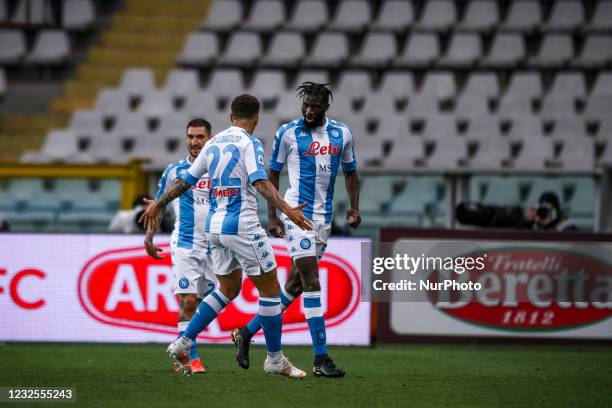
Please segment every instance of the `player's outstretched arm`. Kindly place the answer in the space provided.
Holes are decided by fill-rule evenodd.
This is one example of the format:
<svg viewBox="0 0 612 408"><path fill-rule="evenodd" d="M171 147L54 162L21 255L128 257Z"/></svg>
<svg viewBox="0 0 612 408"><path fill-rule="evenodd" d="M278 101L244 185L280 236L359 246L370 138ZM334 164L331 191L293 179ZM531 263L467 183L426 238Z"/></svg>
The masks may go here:
<svg viewBox="0 0 612 408"><path fill-rule="evenodd" d="M285 236L284 224L277 215L276 210L278 209L274 206L268 203L268 229L271 235L275 237L281 237L281 238ZM273 187L278 191L279 187L279 183L280 173L272 169L269 169L268 174L268 178Z"/></svg>
<svg viewBox="0 0 612 408"><path fill-rule="evenodd" d="M177 198L188 190L191 186L186 182L180 178L177 178L172 187L167 190L158 200L152 200L144 199L144 201L147 205L147 207L139 220L139 222L144 224L147 229L150 227L156 230L159 225L159 220L158 218L160 210L163 210L167 204Z"/></svg>
<svg viewBox="0 0 612 408"><path fill-rule="evenodd" d="M359 181L358 174L356 170L346 173L345 174L345 184L350 201L351 207L347 212L346 222L349 226L353 228L357 228L361 223L361 219L359 211Z"/></svg>
<svg viewBox="0 0 612 408"><path fill-rule="evenodd" d="M151 257L155 259L164 259L159 253L163 252L163 249L155 246L153 242L154 234L155 236L156 229L149 226L147 230L144 242L146 253ZM161 224L161 220L164 214L163 211L159 213L157 218L158 224Z"/></svg>
<svg viewBox="0 0 612 408"><path fill-rule="evenodd" d="M304 215L301 210L306 204L306 202L293 208L280 196L276 188L268 180L262 179L257 181L253 184L258 191L268 202L268 204L277 208L287 215L289 219L302 229L307 230L312 230L312 222L306 217Z"/></svg>

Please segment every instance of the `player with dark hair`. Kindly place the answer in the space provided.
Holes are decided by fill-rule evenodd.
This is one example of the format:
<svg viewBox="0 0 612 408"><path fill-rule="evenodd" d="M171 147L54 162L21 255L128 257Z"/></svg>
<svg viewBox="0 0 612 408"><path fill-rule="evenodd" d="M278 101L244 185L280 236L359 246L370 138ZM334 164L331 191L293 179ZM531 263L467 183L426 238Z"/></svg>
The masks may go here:
<svg viewBox="0 0 612 408"><path fill-rule="evenodd" d="M259 122L259 101L253 96L245 94L237 97L232 101L230 118L232 126L214 136L206 145L191 167L160 197L149 205L143 215L143 221L155 227L158 213L166 204L188 191L208 171L211 181L210 208L205 227L212 254L213 265L220 286L204 298L182 336L171 344L167 351L180 365L183 373L189 374L188 357L193 340L239 293L242 282L242 273L246 273L259 291L259 318L264 331L268 354L264 364L264 371L294 378L303 378L305 373L292 365L282 352L281 347L282 319L275 259L273 250L258 218L256 192L262 194L270 204L279 209L299 228L311 229L311 223L300 210L306 205L290 207L268 180L264 169L263 144L251 135Z"/></svg>
<svg viewBox="0 0 612 408"><path fill-rule="evenodd" d="M284 237L293 261L291 274L281 293L282 307L284 311L296 297L303 293L303 308L308 324L313 345L314 361L313 372L315 376L330 377L342 377L346 372L335 365L327 353L325 324L321 302L321 290L318 271L318 262L324 253L331 230L333 215L333 199L335 179L340 166L345 174L345 183L350 199L351 208L347 212L346 223L356 229L361 221L358 208L359 200L359 185L356 160L354 154L352 133L346 125L325 117L332 94L326 84L306 82L297 87L297 95L302 101L302 117L280 127L276 135L272 156L269 163L269 180L278 189L280 172L287 163L290 186L285 195L285 200L292 205L306 202L303 212L313 223L312 231L301 230L289 219L283 215L279 218L273 205L268 208L269 232L276 237ZM237 348L236 358L240 367L249 368L249 346L251 338L262 326L257 315L244 327L233 331L232 336Z"/></svg>
<svg viewBox="0 0 612 408"><path fill-rule="evenodd" d="M215 288L216 278L212 269L212 263L204 230L206 219L210 208L209 197L210 182L206 173L189 192L172 202L175 219L170 246L174 284L174 293L179 299L178 331L179 337L183 335L202 298ZM159 181L156 199L162 196L178 177L182 176L196 159L211 136L211 125L206 119L192 119L187 125L185 140L188 152L187 158L171 164L165 169ZM162 259L162 249L153 245L153 238L156 230L149 225L144 243L147 252L153 259ZM190 351L190 368L192 373L202 373L206 370L198 354L195 340ZM175 371L179 372L179 366L175 364Z"/></svg>

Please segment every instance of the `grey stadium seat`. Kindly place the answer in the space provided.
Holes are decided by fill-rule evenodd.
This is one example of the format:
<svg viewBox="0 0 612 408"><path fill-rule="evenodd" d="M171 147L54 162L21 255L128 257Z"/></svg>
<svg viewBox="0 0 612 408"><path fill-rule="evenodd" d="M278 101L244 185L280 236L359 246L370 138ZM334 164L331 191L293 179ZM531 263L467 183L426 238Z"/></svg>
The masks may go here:
<svg viewBox="0 0 612 408"><path fill-rule="evenodd" d="M612 95L612 71L600 71L596 79L593 87L591 93L593 95Z"/></svg>
<svg viewBox="0 0 612 408"><path fill-rule="evenodd" d="M376 30L393 31L402 31L409 27L414 21L414 10L411 2L400 0L387 0L381 5L378 17L371 27Z"/></svg>
<svg viewBox="0 0 612 408"><path fill-rule="evenodd" d="M395 111L395 101L391 95L379 92L375 92L370 94L367 98L365 103L361 111L361 116L371 119L375 119L383 116L393 114Z"/></svg>
<svg viewBox="0 0 612 408"><path fill-rule="evenodd" d="M406 43L403 50L400 55L398 55L394 62L394 66L399 67L425 67L433 64L440 54L440 47L437 35L433 33L413 33Z"/></svg>
<svg viewBox="0 0 612 408"><path fill-rule="evenodd" d="M94 6L91 0L64 0L63 5L63 27L69 30L84 30L93 24L95 20L95 11Z"/></svg>
<svg viewBox="0 0 612 408"><path fill-rule="evenodd" d="M325 67L330 67L334 68L339 66L344 63L349 54L349 48L348 41L345 34L339 33L324 32L316 37L311 54L304 60L304 66L327 68Z"/></svg>
<svg viewBox="0 0 612 408"><path fill-rule="evenodd" d="M68 58L70 54L70 46L69 39L66 33L60 30L40 30L37 36L32 49L26 58L26 62L30 64L43 65L53 64L52 65L64 63Z"/></svg>
<svg viewBox="0 0 612 408"><path fill-rule="evenodd" d="M189 113L181 112L174 112L169 114L162 117L160 121L160 125L155 133L167 136L170 135L181 134L185 130L188 123L191 117ZM201 111L199 116L206 117ZM153 134L147 135L152 136Z"/></svg>
<svg viewBox="0 0 612 408"><path fill-rule="evenodd" d="M542 106L540 114L545 120L552 120L554 121L560 118L563 118L569 115L576 115L576 99L570 96L566 96L557 94L549 94L544 97L542 101Z"/></svg>
<svg viewBox="0 0 612 408"><path fill-rule="evenodd" d="M561 141L561 151L558 157L558 160L562 168L568 170L587 171L591 171L594 169L595 161L595 147L593 139L587 138L585 137L581 138L575 137L577 138L566 138Z"/></svg>
<svg viewBox="0 0 612 408"><path fill-rule="evenodd" d="M278 97L286 88L286 79L284 71L280 70L260 70L255 73L253 81L249 90L249 93L253 94L263 102L273 101L277 101Z"/></svg>
<svg viewBox="0 0 612 408"><path fill-rule="evenodd" d="M532 114L532 105L535 97L529 95L517 93L506 93L498 101L497 113L499 116L504 118L519 119L523 116Z"/></svg>
<svg viewBox="0 0 612 408"><path fill-rule="evenodd" d="M369 2L362 0L343 0L339 5L334 19L328 26L329 29L339 30L347 32L358 32L364 29L370 20L372 11L371 10Z"/></svg>
<svg viewBox="0 0 612 408"><path fill-rule="evenodd" d="M486 57L482 60L481 65L487 67L502 68L515 66L525 57L526 53L525 44L522 35L511 33L498 33L494 38L493 43Z"/></svg>
<svg viewBox="0 0 612 408"><path fill-rule="evenodd" d="M194 117L203 117L205 118L210 115L218 112L217 101L211 93L203 92L199 90L195 90L187 96L183 110L183 112ZM162 117L162 126L165 124ZM185 121L184 125L186 125Z"/></svg>
<svg viewBox="0 0 612 408"><path fill-rule="evenodd" d="M548 20L543 26L544 30L559 31L571 31L583 25L585 17L583 4L579 1L575 0L557 0L554 4Z"/></svg>
<svg viewBox="0 0 612 408"><path fill-rule="evenodd" d="M542 42L537 56L535 56L529 59L529 64L533 66L542 68L561 67L572 59L574 55L574 49L571 36L564 34L547 34Z"/></svg>
<svg viewBox="0 0 612 408"><path fill-rule="evenodd" d="M457 12L455 4L453 1L445 0L431 0L426 2L424 10L419 21L415 24L415 28L426 30L434 30L443 31L449 29L452 25L456 23L457 17Z"/></svg>
<svg viewBox="0 0 612 408"><path fill-rule="evenodd" d="M207 66L211 64L217 56L219 52L219 47L216 34L208 32L194 32L189 34L182 50L176 61L180 64L190 66Z"/></svg>
<svg viewBox="0 0 612 408"><path fill-rule="evenodd" d="M334 96L337 94L346 96L354 99L367 97L372 91L370 72L361 70L357 71L349 71L345 70L340 75L337 86L334 90Z"/></svg>
<svg viewBox="0 0 612 408"><path fill-rule="evenodd" d="M383 77L379 90L379 92L385 93L391 95L396 101L409 99L415 92L414 80L412 74L412 73L404 71L387 71Z"/></svg>
<svg viewBox="0 0 612 408"><path fill-rule="evenodd" d="M549 95L553 94L566 97L575 98L586 98L586 86L584 77L582 73L574 72L561 72L556 75L548 94Z"/></svg>
<svg viewBox="0 0 612 408"><path fill-rule="evenodd" d="M469 76L462 92L465 95L474 95L495 98L499 95L499 82L497 77L494 73L486 72L472 72Z"/></svg>
<svg viewBox="0 0 612 408"><path fill-rule="evenodd" d="M436 99L440 100L452 98L456 95L456 87L454 77L452 72L442 71L437 72L431 72L426 75L420 91L421 94L428 94L433 95Z"/></svg>
<svg viewBox="0 0 612 408"><path fill-rule="evenodd" d="M206 90L212 93L212 95L218 98L232 98L244 92L245 86L242 72L238 69L216 69L211 75Z"/></svg>
<svg viewBox="0 0 612 408"><path fill-rule="evenodd" d="M129 103L129 95L125 90L117 89L103 89L98 95L97 97L95 110L107 117L114 117L130 110Z"/></svg>
<svg viewBox="0 0 612 408"><path fill-rule="evenodd" d="M242 17L243 11L241 2L237 0L218 0L213 2L208 15L200 26L201 29L205 29L213 31L232 31L238 24L242 22Z"/></svg>
<svg viewBox="0 0 612 408"><path fill-rule="evenodd" d="M612 2L603 0L598 2L593 14L591 21L587 24L586 29L590 31L606 31L612 29Z"/></svg>
<svg viewBox="0 0 612 408"><path fill-rule="evenodd" d="M117 135L122 140L135 138L135 137L149 133L147 126L145 115L138 113L127 113L118 117L115 125L112 130L112 133Z"/></svg>
<svg viewBox="0 0 612 408"><path fill-rule="evenodd" d="M516 0L511 3L505 22L501 26L502 29L522 31L530 31L542 23L542 11L538 1L530 0Z"/></svg>
<svg viewBox="0 0 612 408"><path fill-rule="evenodd" d="M278 0L259 0L261 1L254 2L249 17L242 27L243 29L259 31L270 31L274 30L283 24L285 20L285 15L284 4Z"/></svg>
<svg viewBox="0 0 612 408"><path fill-rule="evenodd" d="M597 68L602 67L612 62L612 35L606 35L594 34L587 37L587 38L580 53L574 61L572 65L576 67L591 68Z"/></svg>
<svg viewBox="0 0 612 408"><path fill-rule="evenodd" d="M294 91L292 90L281 93L276 108L275 112L279 119L281 121L285 123L289 121L293 120L297 118L301 115L301 104ZM336 104L333 100L331 103L331 107L332 113Z"/></svg>
<svg viewBox="0 0 612 408"><path fill-rule="evenodd" d="M459 116L466 117L474 116L479 115L487 115L489 111L488 99L486 97L479 95L462 93L457 99L454 113Z"/></svg>
<svg viewBox="0 0 612 408"><path fill-rule="evenodd" d="M441 171L454 170L458 167L461 167L467 158L467 145L465 140L459 137L454 137L450 138L433 140L434 146L433 153L427 159L427 166L429 169Z"/></svg>
<svg viewBox="0 0 612 408"><path fill-rule="evenodd" d="M470 140L475 140L475 141L487 139L493 139L501 137L499 122L497 117L492 115L479 115L469 118L468 128L465 137ZM465 118L458 115L459 119Z"/></svg>
<svg viewBox="0 0 612 408"><path fill-rule="evenodd" d="M18 30L0 30L0 64L16 64L20 63L26 52L26 46L24 34Z"/></svg>
<svg viewBox="0 0 612 408"><path fill-rule="evenodd" d="M77 110L72 115L69 125L69 129L77 135L77 136L88 135L92 133L99 133L103 132L103 118L101 112L94 110Z"/></svg>
<svg viewBox="0 0 612 408"><path fill-rule="evenodd" d="M483 51L480 37L476 34L466 33L455 33L450 42L446 55L438 60L438 65L454 67L471 67L479 59Z"/></svg>
<svg viewBox="0 0 612 408"><path fill-rule="evenodd" d="M542 170L547 168L547 164L553 159L553 145L551 139L542 137L532 137L521 140L521 148L516 158L512 162L513 169L522 170Z"/></svg>
<svg viewBox="0 0 612 408"><path fill-rule="evenodd" d="M529 139L544 139L542 120L538 117L525 115L517 120L513 121L509 134L507 136L514 141L521 141Z"/></svg>
<svg viewBox="0 0 612 408"><path fill-rule="evenodd" d="M271 44L266 54L261 61L262 64L270 66L288 68L293 67L304 57L306 48L303 36L299 33L291 32L277 32L271 40Z"/></svg>
<svg viewBox="0 0 612 408"><path fill-rule="evenodd" d="M384 159L384 170L409 170L424 166L425 150L423 140L422 138L412 136L408 136L402 140L396 140L394 143L395 148L391 150L390 155Z"/></svg>
<svg viewBox="0 0 612 408"><path fill-rule="evenodd" d="M172 94L164 90L156 91L144 95L143 100L138 108L138 112L144 115L148 118L156 118L168 114L174 110Z"/></svg>
<svg viewBox="0 0 612 408"><path fill-rule="evenodd" d="M78 154L78 146L76 134L70 130L51 130L46 136L40 152L26 152L22 155L21 160L22 162L31 163L37 163L50 162L64 160L74 155Z"/></svg>
<svg viewBox="0 0 612 408"><path fill-rule="evenodd" d="M482 31L488 31L499 23L499 13L497 3L493 1L483 0L473 0L468 4L463 21L456 26L459 30Z"/></svg>
<svg viewBox="0 0 612 408"><path fill-rule="evenodd" d="M612 94L608 95L594 95L590 96L588 100L584 111L584 115L586 119L593 120L604 120L610 116L610 108L612 105Z"/></svg>
<svg viewBox="0 0 612 408"><path fill-rule="evenodd" d="M457 135L456 124L456 117L453 115L431 115L426 118L425 128L423 133L423 137L428 140L443 140L459 138Z"/></svg>
<svg viewBox="0 0 612 408"><path fill-rule="evenodd" d="M129 97L142 97L144 94L149 93L155 90L155 78L152 70L147 68L134 68L132 69L128 69L124 72L119 88L127 93Z"/></svg>
<svg viewBox="0 0 612 408"><path fill-rule="evenodd" d="M543 94L541 77L539 73L531 72L525 72L515 71L512 75L508 86L504 94L515 94L533 97L538 97Z"/></svg>
<svg viewBox="0 0 612 408"><path fill-rule="evenodd" d="M324 70L300 70L298 73L293 86L292 89L294 89L302 83L306 81L311 81L317 83L330 83L328 72Z"/></svg>
<svg viewBox="0 0 612 408"><path fill-rule="evenodd" d="M252 64L259 58L263 51L262 46L261 39L258 34L249 32L235 32L230 38L223 54L219 57L217 61L222 64L237 65Z"/></svg>
<svg viewBox="0 0 612 408"><path fill-rule="evenodd" d="M191 92L199 88L200 86L198 74L196 70L180 69L174 68L167 74L163 88L166 92L170 93L174 97L186 97Z"/></svg>
<svg viewBox="0 0 612 408"><path fill-rule="evenodd" d="M396 41L392 34L386 33L380 33L374 32L366 35L359 55L355 56L351 59L351 63L359 66L370 67L385 67L397 53L397 48Z"/></svg>
<svg viewBox="0 0 612 408"><path fill-rule="evenodd" d="M295 6L291 19L285 27L294 30L306 32L313 32L319 30L322 26L328 22L328 11L326 3L321 0L300 0Z"/></svg>
<svg viewBox="0 0 612 408"><path fill-rule="evenodd" d="M503 167L506 162L510 159L510 155L511 149L509 140L506 138L498 136L492 136L488 138L480 138L477 143L477 149L475 154L469 161L469 168L481 170L496 170Z"/></svg>

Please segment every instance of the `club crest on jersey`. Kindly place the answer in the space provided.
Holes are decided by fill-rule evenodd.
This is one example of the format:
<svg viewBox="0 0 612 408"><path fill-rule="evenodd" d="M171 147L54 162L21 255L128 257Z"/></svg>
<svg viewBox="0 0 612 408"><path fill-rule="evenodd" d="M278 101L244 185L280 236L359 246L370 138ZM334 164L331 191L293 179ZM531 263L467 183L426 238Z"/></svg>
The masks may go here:
<svg viewBox="0 0 612 408"><path fill-rule="evenodd" d="M333 129L329 132L329 133L331 137L332 137L336 138L340 136L339 132L337 131L339 130Z"/></svg>
<svg viewBox="0 0 612 408"><path fill-rule="evenodd" d="M179 281L179 286L181 289L185 289L189 286L189 282L187 278L181 278Z"/></svg>
<svg viewBox="0 0 612 408"><path fill-rule="evenodd" d="M321 145L321 143L317 141L312 141L308 149L304 153L305 156L329 155L336 156L340 154L341 150L340 146L335 146L331 143L325 145Z"/></svg>
<svg viewBox="0 0 612 408"><path fill-rule="evenodd" d="M300 247L305 250L309 249L311 246L311 242L309 239L305 238L300 241Z"/></svg>

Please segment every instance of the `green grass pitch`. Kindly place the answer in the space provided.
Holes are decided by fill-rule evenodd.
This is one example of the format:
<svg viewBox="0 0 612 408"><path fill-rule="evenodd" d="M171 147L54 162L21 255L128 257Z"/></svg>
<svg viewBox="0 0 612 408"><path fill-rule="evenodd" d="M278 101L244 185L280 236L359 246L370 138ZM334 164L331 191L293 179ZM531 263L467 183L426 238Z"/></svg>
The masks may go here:
<svg viewBox="0 0 612 408"><path fill-rule="evenodd" d="M4 406L33 406L174 407L395 407L612 407L612 348L604 346L464 345L423 345L379 346L375 348L331 347L333 357L348 373L345 379L319 379L310 375L304 380L292 380L263 373L264 348L252 347L251 368L246 371L238 368L234 360L234 347L200 345L199 349L209 370L206 374L188 378L172 373L164 345L67 344L0 344L0 386L74 386L77 390L77 403L0 404ZM309 347L285 347L285 353L299 367L310 373L312 360Z"/></svg>

